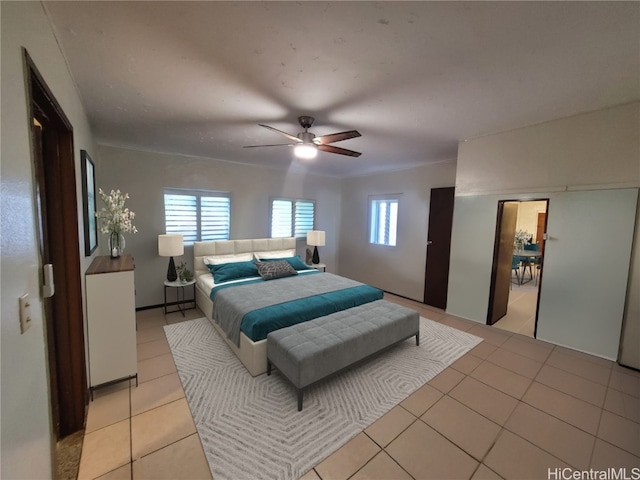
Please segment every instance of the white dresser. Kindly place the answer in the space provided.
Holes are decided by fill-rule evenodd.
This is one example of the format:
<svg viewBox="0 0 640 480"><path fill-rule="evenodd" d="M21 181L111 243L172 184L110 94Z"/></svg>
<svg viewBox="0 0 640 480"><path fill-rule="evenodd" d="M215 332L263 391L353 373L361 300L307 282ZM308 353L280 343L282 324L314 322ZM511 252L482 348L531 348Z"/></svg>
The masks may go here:
<svg viewBox="0 0 640 480"><path fill-rule="evenodd" d="M134 265L132 255L124 255L116 259L106 256L97 256L86 272L87 320L88 351L89 357L89 382L91 394L95 388L133 378L137 378L136 327L135 308Z"/></svg>

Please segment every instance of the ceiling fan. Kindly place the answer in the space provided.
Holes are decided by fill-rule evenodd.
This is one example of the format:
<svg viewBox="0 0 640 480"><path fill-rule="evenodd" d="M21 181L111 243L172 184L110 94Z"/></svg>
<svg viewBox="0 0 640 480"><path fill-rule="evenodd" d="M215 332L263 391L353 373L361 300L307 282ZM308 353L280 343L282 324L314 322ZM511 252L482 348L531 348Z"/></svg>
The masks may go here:
<svg viewBox="0 0 640 480"><path fill-rule="evenodd" d="M308 130L314 122L314 118L310 116L299 116L298 121L304 131L294 135L290 134L267 125L260 124L258 125L287 137L292 143L275 144L265 145L253 145L243 147L248 148L280 146L287 146L294 147L294 152L297 157L307 159L315 158L319 150L330 153L359 157L362 153L334 146L328 144L362 136L358 131L353 130L320 136L317 136Z"/></svg>

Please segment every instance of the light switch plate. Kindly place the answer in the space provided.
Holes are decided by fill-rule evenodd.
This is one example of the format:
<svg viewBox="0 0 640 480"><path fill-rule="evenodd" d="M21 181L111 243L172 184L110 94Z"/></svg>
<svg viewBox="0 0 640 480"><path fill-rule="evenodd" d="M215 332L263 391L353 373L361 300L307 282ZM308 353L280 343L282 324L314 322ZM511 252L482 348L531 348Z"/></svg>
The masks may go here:
<svg viewBox="0 0 640 480"><path fill-rule="evenodd" d="M31 313L30 306L29 295L28 293L19 297L19 306L20 328L21 334L25 333L29 329L31 325Z"/></svg>

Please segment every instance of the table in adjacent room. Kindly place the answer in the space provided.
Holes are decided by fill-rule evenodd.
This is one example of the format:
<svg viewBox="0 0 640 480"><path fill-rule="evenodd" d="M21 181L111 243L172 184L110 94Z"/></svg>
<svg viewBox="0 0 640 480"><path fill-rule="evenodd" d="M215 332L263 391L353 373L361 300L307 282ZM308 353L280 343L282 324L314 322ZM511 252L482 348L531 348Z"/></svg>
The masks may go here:
<svg viewBox="0 0 640 480"><path fill-rule="evenodd" d="M529 266L530 269L533 265L530 262L531 259L539 258L543 255L540 251L532 250L514 250L513 255L515 257L521 257L522 260L527 262L529 264L524 266L520 280L520 286L533 280L534 276L531 270L530 271L530 279L525 282L524 279L524 275L526 267Z"/></svg>

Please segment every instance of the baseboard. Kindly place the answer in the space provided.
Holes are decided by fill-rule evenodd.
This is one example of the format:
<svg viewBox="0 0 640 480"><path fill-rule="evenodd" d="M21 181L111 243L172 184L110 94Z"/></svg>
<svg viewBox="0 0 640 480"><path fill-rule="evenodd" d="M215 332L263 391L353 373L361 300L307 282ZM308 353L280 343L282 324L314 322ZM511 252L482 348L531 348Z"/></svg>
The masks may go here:
<svg viewBox="0 0 640 480"><path fill-rule="evenodd" d="M408 300L426 305L423 300L419 300L412 298L393 292L382 289L383 292Z"/></svg>
<svg viewBox="0 0 640 480"><path fill-rule="evenodd" d="M164 302L163 304L159 304L140 307L136 307L135 311L141 311L153 309L158 308L163 308L165 307ZM180 302L176 301L172 302L167 302L166 306L176 306L180 303L181 305L186 304L190 304L195 302L195 299L189 300L191 299L187 299Z"/></svg>

